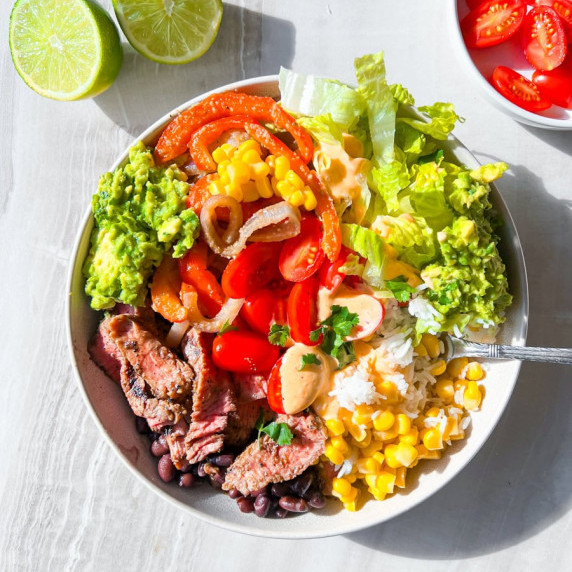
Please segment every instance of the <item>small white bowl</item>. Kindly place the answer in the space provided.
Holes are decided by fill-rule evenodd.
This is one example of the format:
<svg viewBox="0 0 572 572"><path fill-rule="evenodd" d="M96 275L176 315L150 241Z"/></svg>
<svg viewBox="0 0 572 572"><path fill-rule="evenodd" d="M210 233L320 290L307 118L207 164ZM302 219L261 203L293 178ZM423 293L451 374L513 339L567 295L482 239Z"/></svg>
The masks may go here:
<svg viewBox="0 0 572 572"><path fill-rule="evenodd" d="M520 368L520 361L506 361L487 364L486 394L481 411L473 415L467 439L455 442L440 460L421 463L408 473L407 487L384 501L370 501L360 511L353 513L341 510L339 501L330 501L324 509L282 519L261 519L252 514L243 514L229 497L205 484L191 489L183 489L174 484L161 482L157 472L157 459L150 454L148 438L137 433L133 415L119 386L110 380L91 360L86 349L102 315L91 309L84 291L83 262L88 251L93 218L88 208L75 245L68 280L68 296L66 314L68 341L73 366L87 407L106 440L131 472L155 493L196 517L233 531L267 537L296 539L329 536L356 531L385 521L403 513L438 491L463 469L482 447L499 420L511 396ZM506 263L509 283L514 299L498 342L524 346L528 320L528 297L526 273L521 245L512 219L499 193L493 188L491 199L505 223L501 230L501 254ZM212 93L236 89L248 93L275 97L279 96L277 76L268 76L230 84L191 100L162 118L137 138L148 144L155 144L158 136L174 115L191 106ZM444 145L445 151L470 168L475 168L480 164L457 139L451 137ZM128 149L124 149L110 169L115 169L127 160Z"/></svg>
<svg viewBox="0 0 572 572"><path fill-rule="evenodd" d="M449 25L455 52L463 69L470 78L479 88L483 96L498 109L505 113L513 119L527 125L552 130L572 130L572 110L554 106L538 113L532 113L521 108L504 98L488 81L497 65L503 65L513 69L530 80L534 69L527 61L517 38L512 39L497 46L481 49L467 49L460 28L460 23L469 10L464 0L450 0L448 14L450 20Z"/></svg>

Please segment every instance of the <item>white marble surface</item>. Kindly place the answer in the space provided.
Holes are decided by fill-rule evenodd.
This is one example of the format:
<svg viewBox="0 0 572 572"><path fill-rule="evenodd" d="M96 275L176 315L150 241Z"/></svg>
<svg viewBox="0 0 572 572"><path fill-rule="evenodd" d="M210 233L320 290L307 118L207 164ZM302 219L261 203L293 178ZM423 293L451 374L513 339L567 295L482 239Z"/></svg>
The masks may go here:
<svg viewBox="0 0 572 572"><path fill-rule="evenodd" d="M406 514L383 525L347 536L305 541L263 540L226 532L200 522L160 500L135 479L105 444L82 402L69 363L63 319L66 275L74 237L100 175L144 127L174 106L207 89L242 78L277 72L280 64L352 82L355 56L385 49L390 80L408 85L421 104L438 100L453 101L466 121L456 133L482 160L506 160L512 168L498 185L514 216L523 243L529 272L531 305L529 345L572 345L572 158L572 133L543 131L518 125L485 103L467 81L455 57L446 27L447 2L359 0L306 1L254 0L227 4L218 40L203 58L182 68L152 64L127 47L122 75L109 91L92 101L59 104L31 93L14 72L7 45L7 24L11 2L2 0L0 10L0 132L4 140L0 176L0 301L6 325L0 331L1 416L4 430L0 445L0 570L265 570L466 570L572 570L569 540L572 530L572 379L570 367L524 364L513 399L495 433L471 464L436 496Z"/></svg>

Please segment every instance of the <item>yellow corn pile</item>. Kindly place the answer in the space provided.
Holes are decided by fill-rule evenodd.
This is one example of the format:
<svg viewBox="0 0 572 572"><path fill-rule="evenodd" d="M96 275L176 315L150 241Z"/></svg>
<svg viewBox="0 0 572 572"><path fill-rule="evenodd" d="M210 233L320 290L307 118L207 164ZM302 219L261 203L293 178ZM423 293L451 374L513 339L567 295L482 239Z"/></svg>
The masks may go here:
<svg viewBox="0 0 572 572"><path fill-rule="evenodd" d="M261 156L262 152L258 143L253 140L246 140L238 148L230 144L224 144L214 150L212 154L213 158L217 164L217 171L218 177L210 184L209 189L212 195L221 194L231 196L240 202L252 202L260 198L269 198L275 195L284 199L294 206L303 207L308 211L316 209L317 202L314 193L290 167L289 159L284 156L269 155L263 160Z"/></svg>
<svg viewBox="0 0 572 572"><path fill-rule="evenodd" d="M343 408L339 408L338 417L325 420L328 434L324 459L340 466L346 459L351 459L353 464L351 473L332 481L333 495L339 498L347 510L357 511L369 493L377 500L382 500L396 488L405 488L406 471L423 459L439 459L448 442L464 438L464 432L459 425L467 411L477 410L480 406L483 392L477 383L485 375L479 362L469 362L467 358L454 359L447 364L440 357L440 345L437 336L424 334L415 354L431 358L431 371L438 381L428 388L428 404L414 420L399 411L403 399L392 382L380 380L374 382L377 392L386 397L380 405L358 405L353 412ZM435 407L435 398L441 403Z"/></svg>

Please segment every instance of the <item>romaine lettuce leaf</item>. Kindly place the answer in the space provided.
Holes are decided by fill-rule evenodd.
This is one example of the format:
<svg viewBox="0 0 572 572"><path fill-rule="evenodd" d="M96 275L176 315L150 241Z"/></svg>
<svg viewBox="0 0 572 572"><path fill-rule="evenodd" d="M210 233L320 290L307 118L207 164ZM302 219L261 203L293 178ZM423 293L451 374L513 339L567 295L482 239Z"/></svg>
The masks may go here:
<svg viewBox="0 0 572 572"><path fill-rule="evenodd" d="M385 260L384 240L374 231L355 224L342 224L342 241L344 245L356 252L367 260L362 276L365 281L372 286L378 288L382 288L384 283L383 276L383 271Z"/></svg>
<svg viewBox="0 0 572 572"><path fill-rule="evenodd" d="M429 123L420 119L416 119L408 117L398 117L396 122L408 124L413 127L425 135L429 135L438 140L445 140L453 129L457 121L464 121L454 112L454 106L450 103L438 102L430 106L422 106L418 108L419 111L428 115L432 122Z"/></svg>
<svg viewBox="0 0 572 572"><path fill-rule="evenodd" d="M311 117L302 116L296 121L309 132L313 138L319 142L330 144L343 144L343 131L339 124L334 121L330 113L327 113L322 115Z"/></svg>

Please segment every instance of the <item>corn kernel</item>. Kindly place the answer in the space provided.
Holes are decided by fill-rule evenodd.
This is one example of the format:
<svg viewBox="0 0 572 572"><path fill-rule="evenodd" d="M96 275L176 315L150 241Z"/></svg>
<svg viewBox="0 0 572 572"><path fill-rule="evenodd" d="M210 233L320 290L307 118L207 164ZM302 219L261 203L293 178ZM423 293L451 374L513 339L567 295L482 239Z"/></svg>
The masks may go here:
<svg viewBox="0 0 572 572"><path fill-rule="evenodd" d="M465 376L466 379L472 381L478 381L484 378L484 372L480 363L476 362L472 362L467 365Z"/></svg>
<svg viewBox="0 0 572 572"><path fill-rule="evenodd" d="M425 357L428 355L427 350L423 344L421 343L414 348L414 352L420 357Z"/></svg>
<svg viewBox="0 0 572 572"><path fill-rule="evenodd" d="M270 173L270 169L267 164L261 161L259 161L250 165L250 174L251 178L255 180L262 179L266 179Z"/></svg>
<svg viewBox="0 0 572 572"><path fill-rule="evenodd" d="M450 376L454 378L458 378L461 374L461 373L468 363L468 358L464 357L459 358L455 358L448 362L447 367L447 371Z"/></svg>
<svg viewBox="0 0 572 572"><path fill-rule="evenodd" d="M236 154L239 158L243 158L243 157L247 152L252 150L256 152L260 157L261 151L260 145L256 141L252 139L248 139L239 145Z"/></svg>
<svg viewBox="0 0 572 572"><path fill-rule="evenodd" d="M212 181L209 186L209 190L211 194L216 195L226 194L225 191L225 186L223 182L219 178Z"/></svg>
<svg viewBox="0 0 572 572"><path fill-rule="evenodd" d="M398 401L398 394L396 385L390 381L384 381L377 386L376 384L377 391L385 397L385 401L389 403L394 403Z"/></svg>
<svg viewBox="0 0 572 572"><path fill-rule="evenodd" d="M304 186L304 182L303 181L299 176L298 174L291 170L290 169L286 175L285 180L289 182L294 187L298 190L303 190Z"/></svg>
<svg viewBox="0 0 572 572"><path fill-rule="evenodd" d="M230 196L239 202L243 202L243 194L241 186L235 183L230 183L225 186L226 195Z"/></svg>
<svg viewBox="0 0 572 572"><path fill-rule="evenodd" d="M356 441L360 442L364 440L368 435L368 431L364 428L360 426L354 424L350 422L346 424L347 429L350 434Z"/></svg>
<svg viewBox="0 0 572 572"><path fill-rule="evenodd" d="M243 199L244 202L251 202L255 201L260 198L255 181L249 181L242 185Z"/></svg>
<svg viewBox="0 0 572 572"><path fill-rule="evenodd" d="M373 407L367 404L363 404L357 406L353 414L352 419L353 423L357 425L367 425L371 424L373 411Z"/></svg>
<svg viewBox="0 0 572 572"><path fill-rule="evenodd" d="M266 176L260 179L256 179L255 183L258 194L263 198L268 198L272 197L274 193L269 180Z"/></svg>
<svg viewBox="0 0 572 572"><path fill-rule="evenodd" d="M359 491L357 488L350 485L350 489L348 493L341 496L340 499L344 504L346 503L350 503L356 500L356 499L358 495Z"/></svg>
<svg viewBox="0 0 572 572"><path fill-rule="evenodd" d="M358 472L366 474L375 473L381 471L381 463L380 463L372 457L365 458L359 458L356 464Z"/></svg>
<svg viewBox="0 0 572 572"><path fill-rule="evenodd" d="M358 504L357 497L356 499L350 502L343 502L344 509L348 511L349 512L354 512L358 511Z"/></svg>
<svg viewBox="0 0 572 572"><path fill-rule="evenodd" d="M317 201L315 195L312 191L308 190L304 190L304 208L309 211L313 210L315 209L317 205Z"/></svg>
<svg viewBox="0 0 572 572"><path fill-rule="evenodd" d="M345 497L351 494L353 488L347 479L343 478L337 478L337 477L333 479L332 486L333 491L337 493L341 497Z"/></svg>
<svg viewBox="0 0 572 572"><path fill-rule="evenodd" d="M332 436L338 436L342 435L345 431L345 427L342 421L334 418L326 420L326 426Z"/></svg>
<svg viewBox="0 0 572 572"><path fill-rule="evenodd" d="M287 174L290 169L290 162L288 158L284 156L279 156L275 158L274 174L278 180L284 180Z"/></svg>
<svg viewBox="0 0 572 572"><path fill-rule="evenodd" d="M450 404L453 400L454 394L454 389L453 380L446 378L442 378L437 381L435 385L435 390L439 398L441 398L446 404Z"/></svg>
<svg viewBox="0 0 572 572"><path fill-rule="evenodd" d="M423 437L423 443L428 450L438 450L443 448L442 435L440 431L436 428L429 428Z"/></svg>
<svg viewBox="0 0 572 572"><path fill-rule="evenodd" d="M446 362L441 359L434 363L430 371L432 375L437 376L441 375L442 374L446 371L446 366L447 368Z"/></svg>
<svg viewBox="0 0 572 572"><path fill-rule="evenodd" d="M341 465L344 461L344 457L342 453L337 449L330 444L326 446L325 453L326 457L335 465Z"/></svg>
<svg viewBox="0 0 572 572"><path fill-rule="evenodd" d="M416 446L418 453L418 459L441 459L441 450L435 450L433 451L428 449L423 445L421 444Z"/></svg>
<svg viewBox="0 0 572 572"><path fill-rule="evenodd" d="M374 487L369 489L372 495L376 500L381 501L385 499L386 495L387 494L383 493Z"/></svg>
<svg viewBox="0 0 572 572"><path fill-rule="evenodd" d="M357 448L362 449L362 450L366 448L371 444L372 438L372 432L368 430L366 430L366 434L364 438L360 441L355 439L354 437L353 442L353 443Z"/></svg>
<svg viewBox="0 0 572 572"><path fill-rule="evenodd" d="M395 416L390 410L386 410L373 419L373 425L376 431L387 431L392 428L395 422Z"/></svg>
<svg viewBox="0 0 572 572"><path fill-rule="evenodd" d="M469 381L463 397L463 401L464 407L468 410L476 410L480 407L482 396L476 381Z"/></svg>
<svg viewBox="0 0 572 572"><path fill-rule="evenodd" d="M299 207L303 205L304 201L304 196L301 190L295 190L294 191L288 199L289 203L293 205L294 206Z"/></svg>
<svg viewBox="0 0 572 572"><path fill-rule="evenodd" d="M230 158L226 151L224 150L222 146L217 148L213 151L212 156L215 162L218 164L222 163L224 161L228 161Z"/></svg>
<svg viewBox="0 0 572 572"><path fill-rule="evenodd" d="M361 455L365 457L370 457L383 449L384 445L382 441L377 440L372 437L372 439L367 447L362 448Z"/></svg>
<svg viewBox="0 0 572 572"><path fill-rule="evenodd" d="M428 417L436 417L440 415L441 409L437 407L433 407L431 408L425 412L425 416Z"/></svg>
<svg viewBox="0 0 572 572"><path fill-rule="evenodd" d="M433 359L437 358L440 353L440 347L439 340L436 335L426 333L422 335L422 344L426 349L429 356Z"/></svg>
<svg viewBox="0 0 572 572"><path fill-rule="evenodd" d="M399 488L405 488L405 479L407 468L405 467L401 467L396 470L395 482L395 486Z"/></svg>
<svg viewBox="0 0 572 572"><path fill-rule="evenodd" d="M450 439L451 441L460 440L464 439L465 435L465 433L463 430L459 430L457 434L453 435L453 434L450 435Z"/></svg>
<svg viewBox="0 0 572 572"><path fill-rule="evenodd" d="M383 464L385 460L385 458L384 454L380 452L377 452L373 454L372 457L373 458L381 464Z"/></svg>
<svg viewBox="0 0 572 572"><path fill-rule="evenodd" d="M272 155L268 155L265 160L266 164L270 167L271 173L273 176L274 174L275 164L276 156Z"/></svg>
<svg viewBox="0 0 572 572"><path fill-rule="evenodd" d="M379 474L370 473L365 475L365 480L367 484L370 488L375 488L378 475Z"/></svg>
<svg viewBox="0 0 572 572"><path fill-rule="evenodd" d="M397 457L397 453L398 445L387 445L384 450L385 458L385 462L387 466L394 469L403 465Z"/></svg>
<svg viewBox="0 0 572 572"><path fill-rule="evenodd" d="M352 473L347 475L343 478L347 479L348 482L352 484L355 483L358 477L358 474L356 473Z"/></svg>
<svg viewBox="0 0 572 572"><path fill-rule="evenodd" d="M408 433L411 428L411 420L407 415L403 414L398 414L396 417L398 434L402 435Z"/></svg>
<svg viewBox="0 0 572 572"><path fill-rule="evenodd" d="M414 446L410 444L401 442L396 446L395 454L395 458L401 466L410 467L415 461L417 459L418 453Z"/></svg>
<svg viewBox="0 0 572 572"><path fill-rule="evenodd" d="M227 169L231 182L239 184L244 184L250 180L250 170L248 166L244 162L234 159L233 159Z"/></svg>
<svg viewBox="0 0 572 572"><path fill-rule="evenodd" d="M398 435L396 422L391 429L387 431L375 431L374 436L378 439L383 441L387 444L389 442L393 441Z"/></svg>
<svg viewBox="0 0 572 572"><path fill-rule="evenodd" d="M270 168L267 164L262 162L260 155L255 149L249 149L241 154L241 160L245 163L249 164L252 166L260 163L264 164L268 173L270 172Z"/></svg>
<svg viewBox="0 0 572 572"><path fill-rule="evenodd" d="M330 444L344 454L348 453L350 449L349 446L345 440L342 436L335 436L330 439Z"/></svg>
<svg viewBox="0 0 572 572"><path fill-rule="evenodd" d="M458 423L456 417L448 417L446 425L443 431L443 440L448 441L452 435L456 435L458 432Z"/></svg>
<svg viewBox="0 0 572 572"><path fill-rule="evenodd" d="M404 434L399 436L400 443L407 443L414 446L418 444L419 438L419 429L414 425L408 432Z"/></svg>
<svg viewBox="0 0 572 572"><path fill-rule="evenodd" d="M376 481L375 488L382 492L389 494L393 493L396 477L397 476L388 472L382 472L377 476Z"/></svg>
<svg viewBox="0 0 572 572"><path fill-rule="evenodd" d="M276 187L279 193L284 199L288 200L294 191L294 189L288 182L281 180L280 180L276 183Z"/></svg>
<svg viewBox="0 0 572 572"><path fill-rule="evenodd" d="M228 173L227 170L230 165L230 161L229 160L225 160L218 164L217 168L217 172L219 175L222 181L226 183L230 182L230 178Z"/></svg>

